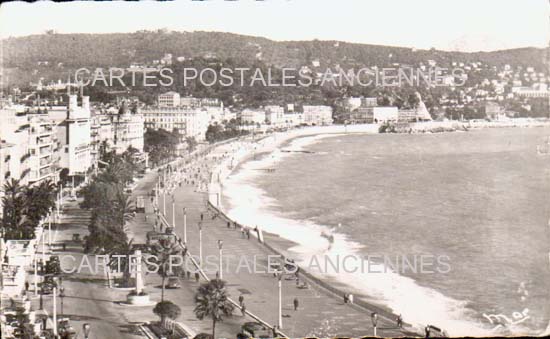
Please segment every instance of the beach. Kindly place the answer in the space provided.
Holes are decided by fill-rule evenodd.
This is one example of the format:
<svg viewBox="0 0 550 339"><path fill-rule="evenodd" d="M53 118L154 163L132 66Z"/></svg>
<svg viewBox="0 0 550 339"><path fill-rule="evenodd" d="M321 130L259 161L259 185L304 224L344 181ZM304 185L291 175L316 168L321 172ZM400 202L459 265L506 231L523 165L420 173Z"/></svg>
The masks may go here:
<svg viewBox="0 0 550 339"><path fill-rule="evenodd" d="M345 244L343 248L332 248L332 253L356 253L363 245L349 239L345 232L334 232L334 226L328 227L301 219L299 213L293 213L299 221L295 221L287 216L283 217L280 213L272 213L271 209L277 210L278 201L266 194L265 190L258 190L257 185L242 185L233 188L231 181L231 170L227 169L220 177L222 182L221 207L226 210L229 216L250 227L256 226L270 233L276 233L278 237L266 238L266 243L275 250L293 258L300 257L305 264L313 252L323 256L329 243L321 236L323 232L333 232L335 238L334 245ZM331 275L323 274L321 280L339 288L343 291L350 289L361 295L361 299L379 305L384 309L403 310L414 316L415 309L408 310L406 299L410 305L414 300L437 300L437 304L433 303L431 319L440 323L452 327L455 333L471 333L475 330L480 335L491 333L491 324L479 319L480 314L470 314L464 302L440 295L430 289L419 289L412 278L387 275L386 280L382 278L376 280L382 287L363 289L352 288L345 281L345 276L335 274ZM241 163L240 172L246 172L248 183L256 180L253 173L257 172L257 177L268 177L265 171L286 156L294 155L301 156L315 156L308 153L301 153L304 149L311 150L310 146L332 136L336 140L345 130L330 130L336 134L329 134L301 132L291 142L291 137L279 138L278 143L274 140L256 148L257 160ZM380 302L384 296L376 294L384 285L394 286L400 290L418 292L418 294L400 295L401 303ZM539 324L545 320L538 318L535 331L521 327L505 330L520 333L539 333L546 327ZM210 195L210 201L214 207L217 202L217 195L220 191L218 182L212 182L211 187L214 194ZM438 316L445 312L450 313L449 306L456 310L457 314L450 314L449 321ZM248 153L248 158L243 155L243 160L250 160L254 156ZM240 196L240 201L231 201L236 195ZM317 239L314 246L310 240ZM279 237L288 240L278 241ZM305 242L309 246L302 246ZM316 150L317 154L323 151ZM292 150L297 152L284 152ZM476 318L474 323L471 318ZM364 129L363 133L369 133ZM323 214L322 209L318 213ZM490 310L496 312L498 309Z"/></svg>

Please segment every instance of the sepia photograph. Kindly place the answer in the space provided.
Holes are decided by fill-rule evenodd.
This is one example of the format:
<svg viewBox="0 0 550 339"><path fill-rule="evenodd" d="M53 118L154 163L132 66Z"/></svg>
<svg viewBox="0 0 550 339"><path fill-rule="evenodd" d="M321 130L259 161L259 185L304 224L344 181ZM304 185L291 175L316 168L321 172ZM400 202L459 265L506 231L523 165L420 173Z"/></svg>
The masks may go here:
<svg viewBox="0 0 550 339"><path fill-rule="evenodd" d="M550 0L176 0L172 1L15 1L0 3L0 339L126 339L381 338L550 337Z"/></svg>

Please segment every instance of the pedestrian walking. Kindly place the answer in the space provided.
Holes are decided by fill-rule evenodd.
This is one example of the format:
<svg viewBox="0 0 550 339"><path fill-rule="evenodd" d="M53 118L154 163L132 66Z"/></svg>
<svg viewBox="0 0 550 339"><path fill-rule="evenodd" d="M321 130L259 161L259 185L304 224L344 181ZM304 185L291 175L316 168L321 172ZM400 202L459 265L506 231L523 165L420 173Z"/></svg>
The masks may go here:
<svg viewBox="0 0 550 339"><path fill-rule="evenodd" d="M397 325L398 328L402 328L402 315L401 314L397 317L396 321Z"/></svg>
<svg viewBox="0 0 550 339"><path fill-rule="evenodd" d="M353 304L354 303L353 294L350 293L348 297L348 300L350 304Z"/></svg>
<svg viewBox="0 0 550 339"><path fill-rule="evenodd" d="M195 278L196 282L199 282L199 279L200 277L198 272L195 272Z"/></svg>
<svg viewBox="0 0 550 339"><path fill-rule="evenodd" d="M344 298L343 296L344 300L344 303L347 304L348 302L348 294L346 293L344 293Z"/></svg>
<svg viewBox="0 0 550 339"><path fill-rule="evenodd" d="M247 239L250 239L250 230L247 230L246 235L247 235Z"/></svg>
<svg viewBox="0 0 550 339"><path fill-rule="evenodd" d="M25 291L28 291L29 287L29 282L27 281L25 281Z"/></svg>
<svg viewBox="0 0 550 339"><path fill-rule="evenodd" d="M244 296L241 294L238 299L240 305L242 306L244 302Z"/></svg>
<svg viewBox="0 0 550 339"><path fill-rule="evenodd" d="M295 297L293 301L294 306L294 310L297 311L299 306L299 301L297 297Z"/></svg>
<svg viewBox="0 0 550 339"><path fill-rule="evenodd" d="M245 315L246 317L246 307L244 303L244 301L241 306L241 310L243 318Z"/></svg>
<svg viewBox="0 0 550 339"><path fill-rule="evenodd" d="M203 221L204 217L203 213L200 214L201 221Z"/></svg>
<svg viewBox="0 0 550 339"><path fill-rule="evenodd" d="M227 228L229 229L231 224L229 223L231 222L227 221Z"/></svg>
<svg viewBox="0 0 550 339"><path fill-rule="evenodd" d="M278 335L278 333L277 329L278 329L277 325L274 325L272 328L273 339L274 337L275 339Z"/></svg>
<svg viewBox="0 0 550 339"><path fill-rule="evenodd" d="M430 330L430 325L427 325L425 328L425 337L428 338L430 337L430 333L431 329Z"/></svg>
<svg viewBox="0 0 550 339"><path fill-rule="evenodd" d="M62 246L64 252L66 249L66 243L63 243Z"/></svg>

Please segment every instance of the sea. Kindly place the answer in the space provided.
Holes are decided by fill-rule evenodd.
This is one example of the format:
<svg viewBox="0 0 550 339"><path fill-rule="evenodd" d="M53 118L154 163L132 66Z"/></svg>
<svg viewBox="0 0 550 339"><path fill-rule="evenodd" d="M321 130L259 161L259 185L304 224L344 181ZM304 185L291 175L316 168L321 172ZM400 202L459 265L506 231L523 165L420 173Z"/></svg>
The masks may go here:
<svg viewBox="0 0 550 339"><path fill-rule="evenodd" d="M550 312L550 153L546 153L550 127L532 128L499 128L435 134L360 134L318 135L294 139L276 151L246 162L228 177L223 186L222 206L230 216L247 225L256 226L293 241L296 245L291 249L300 265L327 281L334 281L365 300L383 306L402 316L405 321L421 328L429 324L443 329L450 335L548 335Z"/></svg>

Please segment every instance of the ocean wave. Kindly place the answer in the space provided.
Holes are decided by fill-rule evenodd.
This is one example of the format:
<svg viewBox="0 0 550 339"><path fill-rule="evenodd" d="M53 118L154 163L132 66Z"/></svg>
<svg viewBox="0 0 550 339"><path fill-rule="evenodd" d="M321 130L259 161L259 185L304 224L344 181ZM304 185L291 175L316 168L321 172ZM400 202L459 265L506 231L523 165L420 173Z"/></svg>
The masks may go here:
<svg viewBox="0 0 550 339"><path fill-rule="evenodd" d="M455 300L433 289L420 285L413 279L387 270L383 264L370 263L374 268L370 271L358 270L354 272L331 271L329 266L322 272L311 271L311 264L314 257L322 257L335 262L349 255L356 256L367 250L364 245L354 241L338 231L337 227L318 224L310 220L296 220L276 211L279 206L278 201L256 186L254 181L264 173L257 168L270 168L278 162L297 153L282 152L278 150L260 160L252 160L242 164L240 171L229 176L223 184L223 197L222 206L231 218L245 225L261 227L265 231L276 234L297 244L289 250L296 254L297 263L322 278L333 279L349 287L350 292L368 296L368 300L388 307L398 314L402 314L404 320L416 326L420 329L429 324L445 329L452 336L480 336L497 335L488 326L480 321L477 312L467 307L468 300ZM316 135L294 139L287 148L298 150L333 135ZM526 328L514 329L525 334Z"/></svg>

